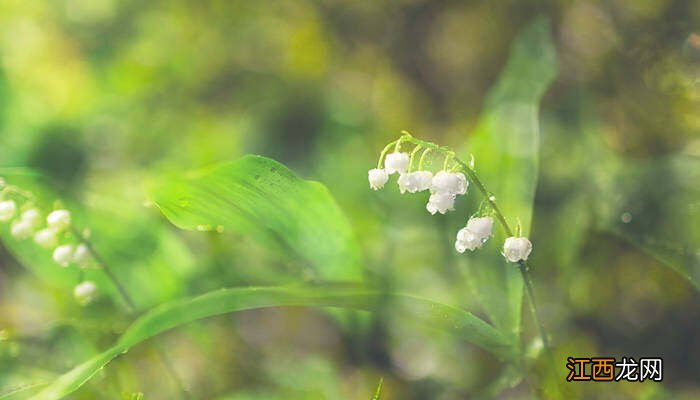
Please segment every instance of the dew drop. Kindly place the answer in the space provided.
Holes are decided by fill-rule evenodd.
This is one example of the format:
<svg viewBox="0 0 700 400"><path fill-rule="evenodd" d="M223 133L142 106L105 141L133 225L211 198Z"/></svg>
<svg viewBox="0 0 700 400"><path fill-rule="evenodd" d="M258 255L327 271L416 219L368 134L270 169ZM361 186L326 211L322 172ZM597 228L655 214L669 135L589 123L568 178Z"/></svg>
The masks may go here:
<svg viewBox="0 0 700 400"><path fill-rule="evenodd" d="M190 203L190 201L188 197L182 197L178 199L178 205L182 207L188 207Z"/></svg>
<svg viewBox="0 0 700 400"><path fill-rule="evenodd" d="M199 231L209 231L211 230L211 226L210 225L206 225L200 224L201 225L197 225L196 229Z"/></svg>
<svg viewBox="0 0 700 400"><path fill-rule="evenodd" d="M218 225L216 226L216 230L219 234L220 233L224 232L224 228L223 225Z"/></svg>
<svg viewBox="0 0 700 400"><path fill-rule="evenodd" d="M494 195L490 195L488 199L493 202L494 201L496 201L496 197Z"/></svg>
<svg viewBox="0 0 700 400"><path fill-rule="evenodd" d="M620 217L622 222L626 224L630 223L632 220L632 215L628 212L623 212Z"/></svg>

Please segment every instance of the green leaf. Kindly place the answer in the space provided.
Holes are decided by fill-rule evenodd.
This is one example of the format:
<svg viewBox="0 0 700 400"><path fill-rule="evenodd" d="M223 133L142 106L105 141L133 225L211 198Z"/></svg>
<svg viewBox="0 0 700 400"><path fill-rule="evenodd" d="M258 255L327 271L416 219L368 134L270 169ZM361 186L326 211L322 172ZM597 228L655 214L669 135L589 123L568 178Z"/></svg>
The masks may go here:
<svg viewBox="0 0 700 400"><path fill-rule="evenodd" d="M508 61L496 84L488 94L484 111L464 153L475 155L477 173L488 189L496 197L496 201L512 229L521 224L523 235L529 234L534 199L538 176L539 142L539 102L556 75L556 58L548 21L543 18L537 18L518 35L512 46ZM506 263L497 251L483 251L459 259L468 264L469 280L495 326L517 343L519 336L521 319L522 281L516 266ZM500 246L505 238L502 231L497 229L497 234L489 245ZM537 254L538 243L534 243L533 254Z"/></svg>
<svg viewBox="0 0 700 400"><path fill-rule="evenodd" d="M447 331L481 347L502 358L507 357L511 349L507 340L491 326L469 312L447 305L406 295L381 293L357 288L350 288L328 285L320 286L287 288L279 287L257 287L224 289L211 292L197 297L173 302L157 307L136 320L114 346L67 372L43 390L33 398L45 400L59 399L77 390L95 374L117 356L127 352L130 348L147 339L166 331L199 319L231 312L269 307L292 306L334 307L367 310L371 310L377 302L387 300L396 302L395 312L420 321L423 325Z"/></svg>
<svg viewBox="0 0 700 400"><path fill-rule="evenodd" d="M150 192L154 201L169 220L178 227L186 229L229 231L251 236L269 248L282 248L281 252L295 254L315 269L316 273L325 279L340 280L358 280L361 276L359 248L348 221L326 188L318 182L302 180L282 164L264 157L248 155L236 160L194 173L184 178L172 178L151 188Z"/></svg>
<svg viewBox="0 0 700 400"><path fill-rule="evenodd" d="M372 398L372 400L381 400L381 395L383 383L383 378L380 378L379 382L374 395Z"/></svg>
<svg viewBox="0 0 700 400"><path fill-rule="evenodd" d="M26 399L33 395L37 393L42 389L49 385L45 383L38 383L29 385L16 389L10 391L0 395L0 400L17 400Z"/></svg>

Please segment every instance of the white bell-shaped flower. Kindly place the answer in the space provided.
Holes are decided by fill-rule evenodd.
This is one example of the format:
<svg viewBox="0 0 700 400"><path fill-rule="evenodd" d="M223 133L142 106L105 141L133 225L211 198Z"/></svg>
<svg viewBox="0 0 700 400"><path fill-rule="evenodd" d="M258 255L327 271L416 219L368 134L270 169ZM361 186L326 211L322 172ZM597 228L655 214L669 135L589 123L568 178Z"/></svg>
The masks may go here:
<svg viewBox="0 0 700 400"><path fill-rule="evenodd" d="M416 172L405 173L401 174L398 180L399 189L402 194L407 191L410 193L414 193L426 190L430 188L432 180L432 173L429 171L414 171Z"/></svg>
<svg viewBox="0 0 700 400"><path fill-rule="evenodd" d="M88 246L84 243L79 243L81 244L77 245L73 254L73 261L81 267L85 267L89 263L91 256Z"/></svg>
<svg viewBox="0 0 700 400"><path fill-rule="evenodd" d="M527 260L532 250L532 244L528 238L524 237L510 237L505 240L503 250L503 254L507 261L512 262L517 262L523 260Z"/></svg>
<svg viewBox="0 0 700 400"><path fill-rule="evenodd" d="M60 245L54 249L52 257L54 261L63 267L67 267L73 259L73 245Z"/></svg>
<svg viewBox="0 0 700 400"><path fill-rule="evenodd" d="M401 173L397 181L401 195L407 191L410 193L415 193L417 189L417 184L414 173Z"/></svg>
<svg viewBox="0 0 700 400"><path fill-rule="evenodd" d="M430 197L428 202L425 208L433 215L439 212L444 215L448 210L453 210L454 208L455 196L451 194L445 193L433 193Z"/></svg>
<svg viewBox="0 0 700 400"><path fill-rule="evenodd" d="M414 171L416 190L418 192L427 190L431 187L433 176L432 172L428 171Z"/></svg>
<svg viewBox="0 0 700 400"><path fill-rule="evenodd" d="M26 210L21 214L20 219L28 223L32 228L36 228L41 222L41 214L37 208L31 208Z"/></svg>
<svg viewBox="0 0 700 400"><path fill-rule="evenodd" d="M435 193L448 193L454 195L461 195L466 194L468 187L468 181L462 172L454 173L442 170L433 177L431 184L431 191Z"/></svg>
<svg viewBox="0 0 700 400"><path fill-rule="evenodd" d="M12 236L19 240L25 239L31 236L33 232L33 227L28 220L21 219L16 221L12 224L10 232Z"/></svg>
<svg viewBox="0 0 700 400"><path fill-rule="evenodd" d="M493 223L493 219L490 217L476 217L470 219L467 223L466 227L461 229L458 233L456 238L455 247L458 252L462 253L466 250L472 251L483 246L490 237L492 233Z"/></svg>
<svg viewBox="0 0 700 400"><path fill-rule="evenodd" d="M408 168L410 159L408 153L402 152L395 152L393 153L387 154L384 163L385 169L388 174L392 174L396 172L401 173L405 173Z"/></svg>
<svg viewBox="0 0 700 400"><path fill-rule="evenodd" d="M376 190L381 189L385 185L388 180L388 172L384 169L379 169L375 168L368 171L368 178L371 189Z"/></svg>
<svg viewBox="0 0 700 400"><path fill-rule="evenodd" d="M6 222L13 218L17 210L16 203L12 200L5 200L0 202L0 222Z"/></svg>
<svg viewBox="0 0 700 400"><path fill-rule="evenodd" d="M51 248L56 246L57 242L57 232L53 229L49 228L45 228L37 232L34 236L34 241L40 246L44 248Z"/></svg>
<svg viewBox="0 0 700 400"><path fill-rule="evenodd" d="M86 305L94 301L98 294L98 289L95 283L91 281L85 281L75 286L73 293L75 299L78 303L82 305Z"/></svg>
<svg viewBox="0 0 700 400"><path fill-rule="evenodd" d="M70 226L71 220L70 212L66 210L55 210L50 213L47 217L47 225L52 228L58 231L62 231L66 229Z"/></svg>

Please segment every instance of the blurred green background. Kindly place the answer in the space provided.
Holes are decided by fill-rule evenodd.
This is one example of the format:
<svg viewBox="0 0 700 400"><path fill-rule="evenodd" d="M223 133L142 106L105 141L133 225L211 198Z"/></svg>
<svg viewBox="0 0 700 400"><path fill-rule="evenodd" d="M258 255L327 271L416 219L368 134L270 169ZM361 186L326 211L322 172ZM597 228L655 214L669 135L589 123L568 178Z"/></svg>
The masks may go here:
<svg viewBox="0 0 700 400"><path fill-rule="evenodd" d="M462 159L470 159L469 139L484 126L490 109L500 96L492 91L504 69L521 85L523 98L542 99L534 121L513 119L495 127L532 128L540 148L532 153L540 168L529 182L537 185L531 216L520 216L535 247L532 270L542 319L553 341L556 374L564 381L566 356L664 357L664 383L569 383L569 398L692 399L700 397L700 111L700 2L682 0L606 1L279 1L273 2L223 1L7 0L0 2L0 167L30 167L46 176L41 188L73 209L80 224L91 228L93 241L134 295L139 311L167 301L224 287L297 283L317 279L312 272L279 249L271 249L243 234L177 230L153 205L142 184L254 152L280 161L301 177L323 182L348 218L362 250L361 267L365 282L462 307L489 321L489 308L474 293L468 256L453 250L454 233L474 211L479 199L459 200L457 212L431 218L422 196L400 197L392 182L380 193L368 189L367 170L374 167L381 148L406 128L416 136L455 148ZM146 399L182 398L181 386L195 399L370 399L382 375L385 399L533 398L555 383L538 377L547 360L535 351L529 366L507 365L475 346L392 317L392 309L370 314L295 308L275 308L214 317L165 333L116 360L72 396L76 399L118 398L143 391ZM120 303L107 296L84 308L71 297L79 273L43 264L30 249L4 248L0 257L0 394L24 385L46 383L111 344L132 320ZM537 18L553 52L543 55L522 47L518 64L505 68L517 36ZM523 348L537 347L530 314L523 313ZM167 350L179 384L158 359L155 342ZM496 155L488 151L474 154L478 165L498 165ZM546 68L552 68L552 85L537 81ZM499 243L494 240L488 251L497 255ZM503 131L503 148L508 148L509 135ZM516 169L507 179L521 179Z"/></svg>

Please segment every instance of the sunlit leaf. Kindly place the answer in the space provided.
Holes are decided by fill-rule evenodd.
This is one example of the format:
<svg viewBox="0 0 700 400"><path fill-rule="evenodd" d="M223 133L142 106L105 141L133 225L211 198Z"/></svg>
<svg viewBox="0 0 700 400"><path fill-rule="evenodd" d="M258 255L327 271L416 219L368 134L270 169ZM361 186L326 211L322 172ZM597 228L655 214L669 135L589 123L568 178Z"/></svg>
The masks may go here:
<svg viewBox="0 0 700 400"><path fill-rule="evenodd" d="M154 185L150 191L155 202L167 218L180 228L187 229L229 231L250 236L272 249L299 257L316 271L318 275L327 279L342 280L353 280L361 277L358 246L348 221L326 188L318 182L302 180L282 164L264 157L249 155L232 162L225 163L181 178L172 178Z"/></svg>

